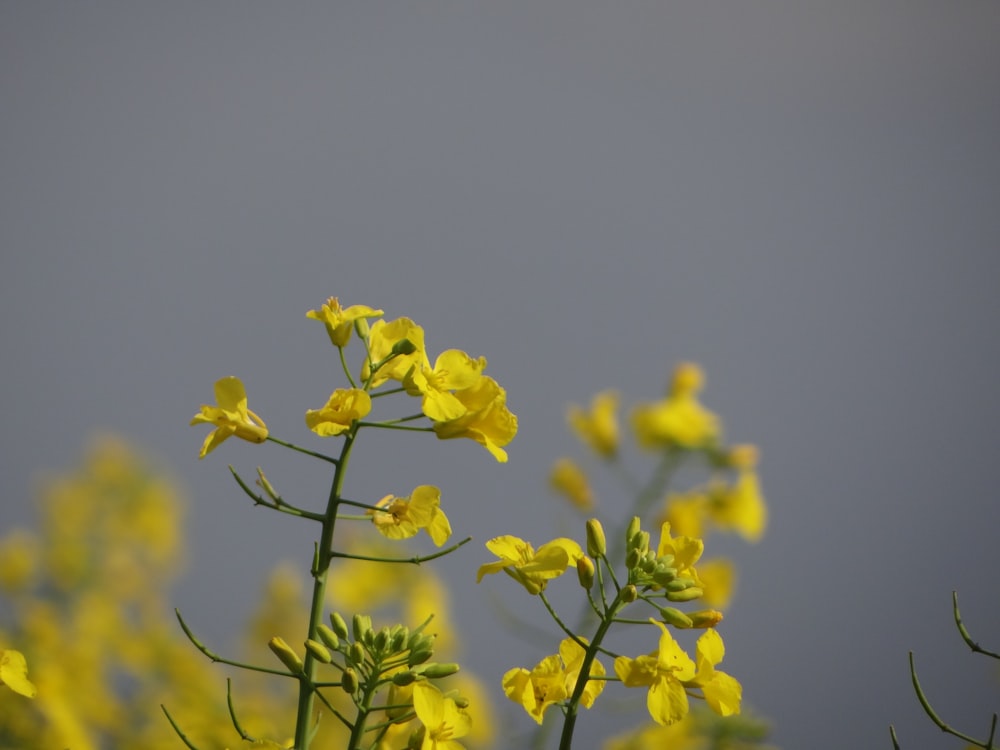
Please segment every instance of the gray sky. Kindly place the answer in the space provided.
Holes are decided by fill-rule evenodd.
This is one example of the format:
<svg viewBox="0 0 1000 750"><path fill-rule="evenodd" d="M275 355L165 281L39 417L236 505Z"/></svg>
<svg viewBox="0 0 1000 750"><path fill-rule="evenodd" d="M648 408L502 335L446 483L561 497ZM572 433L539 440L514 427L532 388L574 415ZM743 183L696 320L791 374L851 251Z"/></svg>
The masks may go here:
<svg viewBox="0 0 1000 750"><path fill-rule="evenodd" d="M387 466L388 440L356 455L357 492L404 492L422 482L440 484L456 533L477 537L456 562L442 566L462 597L471 665L490 679L540 656L491 626L489 595L522 602L505 579L475 588L468 571L489 557L478 543L500 532L547 538L565 530L566 515L543 487L549 463L577 448L564 428L564 406L613 385L634 401L656 398L676 361L698 360L708 372L707 404L723 415L731 439L758 443L772 523L759 547L710 538L741 562L742 586L724 625L727 670L743 681L747 703L775 721L775 741L786 748L887 747L890 720L911 750L938 737L910 691L905 654L914 648L927 690L945 718L983 735L997 696L996 671L968 653L950 624L950 590L959 588L967 623L984 642L1000 646L995 465L1000 408L997 328L1000 232L1000 5L990 2L697 3L556 1L276 4L3 3L0 7L0 342L4 352L0 527L25 520L36 471L70 466L95 428L121 431L177 472L191 495L192 575L178 593L178 603L218 639L241 625L262 575L280 559L303 560L311 531L251 509L227 477L230 461L249 474L258 463L324 495L326 478L275 448L228 443L204 462L195 461L204 432L186 425L219 376L238 373L275 435L309 443L301 415L341 384L334 352L306 313L332 294L422 323L433 352L456 346L487 357L522 424L505 467L473 444L409 441Z"/></svg>

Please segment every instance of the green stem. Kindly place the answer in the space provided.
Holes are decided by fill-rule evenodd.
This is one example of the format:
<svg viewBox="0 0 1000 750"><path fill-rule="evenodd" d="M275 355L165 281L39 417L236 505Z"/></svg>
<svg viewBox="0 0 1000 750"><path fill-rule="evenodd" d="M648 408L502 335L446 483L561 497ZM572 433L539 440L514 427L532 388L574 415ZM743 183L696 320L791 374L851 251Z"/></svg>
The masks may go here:
<svg viewBox="0 0 1000 750"><path fill-rule="evenodd" d="M330 490L319 543L317 547L313 574L314 578L307 637L318 639L317 628L322 619L329 568L333 558L332 545L344 475L359 426L356 422L354 426L346 435L339 459L331 460L336 466ZM308 650L304 658L303 672L300 678L294 746L297 750L308 750L311 738L310 727L314 701L314 678L318 662Z"/></svg>
<svg viewBox="0 0 1000 750"><path fill-rule="evenodd" d="M374 684L365 687L361 700L357 705L358 709L358 718L355 722L347 746L347 750L359 750L361 739L365 731L365 727L366 719L370 711L371 702L376 684Z"/></svg>
<svg viewBox="0 0 1000 750"><path fill-rule="evenodd" d="M601 643L614 621L615 614L625 606L620 591L613 601L608 611L602 620L590 644L587 646L574 689L566 709L562 732L559 746L559 750L570 750L580 702L589 679L591 667L598 653L601 649Z"/></svg>
<svg viewBox="0 0 1000 750"><path fill-rule="evenodd" d="M269 435L266 439L290 449L319 459L332 464L337 465L339 460L326 455L306 449L291 443L279 439ZM343 452L340 461L344 458Z"/></svg>

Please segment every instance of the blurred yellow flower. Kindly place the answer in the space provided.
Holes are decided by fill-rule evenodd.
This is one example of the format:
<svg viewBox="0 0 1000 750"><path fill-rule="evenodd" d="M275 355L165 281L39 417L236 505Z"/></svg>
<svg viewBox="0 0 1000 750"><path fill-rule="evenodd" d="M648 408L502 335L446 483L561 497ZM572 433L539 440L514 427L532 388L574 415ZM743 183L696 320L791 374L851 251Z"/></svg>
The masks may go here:
<svg viewBox="0 0 1000 750"><path fill-rule="evenodd" d="M516 435L518 423L517 418L506 406L506 393L495 380L487 376L481 376L471 387L457 391L453 394L466 410L463 415L455 419L435 422L433 428L439 439L469 438L484 446L500 463L507 462L507 454L503 449Z"/></svg>
<svg viewBox="0 0 1000 750"><path fill-rule="evenodd" d="M633 411L631 417L632 425L638 444L646 448L654 448L674 446L687 449L703 448L713 444L719 440L721 433L718 417L703 407L696 397L703 385L703 376L699 366L689 363L684 363L676 368L668 394L665 399L652 403L640 404Z"/></svg>
<svg viewBox="0 0 1000 750"><path fill-rule="evenodd" d="M554 490L568 499L577 509L587 511L594 507L594 496L586 475L581 467L572 458L559 458L553 465L549 477L550 487Z"/></svg>
<svg viewBox="0 0 1000 750"><path fill-rule="evenodd" d="M733 564L729 560L722 558L716 558L706 561L699 561L697 570L701 588L703 589L702 603L709 607L722 608L727 607L736 586L737 573Z"/></svg>
<svg viewBox="0 0 1000 750"><path fill-rule="evenodd" d="M247 408L247 397L242 381L233 375L217 380L214 387L217 406L202 405L200 413L192 418L190 425L206 423L215 425L216 429L209 434L203 444L199 458L203 458L229 437L233 435L253 443L262 443L268 438L268 431L264 422L252 411Z"/></svg>
<svg viewBox="0 0 1000 750"><path fill-rule="evenodd" d="M383 316L383 311L362 305L354 305L347 308L342 308L337 297L330 297L324 305L318 310L310 311L305 314L307 318L319 320L324 323L332 344L339 348L344 347L349 341L354 322L361 319Z"/></svg>
<svg viewBox="0 0 1000 750"><path fill-rule="evenodd" d="M767 510L761 490L758 476L754 468L741 469L734 484L713 488L712 501L708 506L709 515L721 529L734 529L750 542L758 542L766 529Z"/></svg>
<svg viewBox="0 0 1000 750"><path fill-rule="evenodd" d="M664 625L654 620L649 620L661 629L658 651L632 659L621 655L615 662L615 671L625 687L649 687L647 698L647 708L651 716L658 724L669 725L685 717L690 709L684 683L696 676L696 665L672 637Z"/></svg>
<svg viewBox="0 0 1000 750"><path fill-rule="evenodd" d="M471 727L470 717L464 710L459 709L454 699L444 696L438 688L426 681L413 684L413 702L415 713L425 729L421 750L464 750L464 746L456 740L468 734Z"/></svg>
<svg viewBox="0 0 1000 750"><path fill-rule="evenodd" d="M38 689L27 679L27 665L25 657L21 652L10 649L0 649L0 684L5 685L14 692L29 698L35 698Z"/></svg>
<svg viewBox="0 0 1000 750"><path fill-rule="evenodd" d="M523 585L530 594L537 594L544 590L549 579L562 575L570 565L575 565L576 561L584 556L584 552L578 543L569 538L558 538L543 544L536 553L532 545L519 538L509 535L495 537L486 543L487 549L501 559L481 565L477 573L477 582L480 582L485 575L504 572Z"/></svg>
<svg viewBox="0 0 1000 750"><path fill-rule="evenodd" d="M462 351L453 349L446 351L439 355L432 368L425 366L415 366L403 379L404 386L409 394L415 396L422 396L422 409L424 414L432 420L441 422L456 419L466 413L468 407L451 392L472 387L481 376L487 364L485 357L474 359Z"/></svg>
<svg viewBox="0 0 1000 750"><path fill-rule="evenodd" d="M326 437L339 435L349 430L354 421L361 419L371 411L372 404L370 396L366 391L359 389L338 389L333 392L325 405L320 410L307 410L305 417L306 425L318 435Z"/></svg>
<svg viewBox="0 0 1000 750"><path fill-rule="evenodd" d="M376 504L381 510L368 510L377 531L390 539L405 539L415 536L420 529L425 529L437 547L443 545L451 535L450 523L440 507L440 488L428 485L422 485L415 488L410 497L406 498L387 495Z"/></svg>
<svg viewBox="0 0 1000 750"><path fill-rule="evenodd" d="M567 416L570 427L585 444L601 457L610 458L616 454L619 442L619 433L617 415L619 396L615 390L607 390L594 395L588 411L574 404L569 407Z"/></svg>

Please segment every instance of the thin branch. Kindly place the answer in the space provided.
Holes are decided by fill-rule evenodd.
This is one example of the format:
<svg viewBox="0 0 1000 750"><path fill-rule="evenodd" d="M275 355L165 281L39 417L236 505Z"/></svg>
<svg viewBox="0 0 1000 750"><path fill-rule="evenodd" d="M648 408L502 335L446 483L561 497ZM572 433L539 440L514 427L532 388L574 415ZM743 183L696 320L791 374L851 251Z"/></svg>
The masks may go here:
<svg viewBox="0 0 1000 750"><path fill-rule="evenodd" d="M426 556L416 556L408 558L390 558L362 555L332 551L330 553L330 558L337 558L352 559L376 562L413 564L418 565L428 561L436 559L451 553L472 540L472 537L468 537L455 544L447 548Z"/></svg>
<svg viewBox="0 0 1000 750"><path fill-rule="evenodd" d="M955 622L960 634L963 639L973 652L980 653L996 659L1000 659L1000 654L995 653L985 649L972 639L960 615L957 597L957 591L953 591L953 609Z"/></svg>
<svg viewBox="0 0 1000 750"><path fill-rule="evenodd" d="M284 441L269 435L266 439L271 441L297 452L309 455L332 464L337 465L339 460L329 456L303 448L294 444Z"/></svg>
<svg viewBox="0 0 1000 750"><path fill-rule="evenodd" d="M915 668L913 654L911 650L909 657L911 677L913 686L919 701L925 712L935 725L945 733L950 734L980 747L984 747L983 743L970 736L960 732L952 728L941 720L931 706L920 685Z"/></svg>
<svg viewBox="0 0 1000 750"><path fill-rule="evenodd" d="M181 616L179 609L175 609L175 614L185 634L196 648L213 662L225 664L247 670L287 677L297 677L289 672L272 669L234 661L222 657L210 650L197 639Z"/></svg>
<svg viewBox="0 0 1000 750"><path fill-rule="evenodd" d="M273 503L264 499L262 495L255 493L236 471L231 464L229 468L235 480L244 492L253 500L256 505L262 505L273 510L295 516L322 522L324 518L322 515L301 509L289 504L280 498L276 498Z"/></svg>
<svg viewBox="0 0 1000 750"><path fill-rule="evenodd" d="M172 717L166 708L165 705L161 704L161 709L177 735L189 750L199 750L186 736Z"/></svg>

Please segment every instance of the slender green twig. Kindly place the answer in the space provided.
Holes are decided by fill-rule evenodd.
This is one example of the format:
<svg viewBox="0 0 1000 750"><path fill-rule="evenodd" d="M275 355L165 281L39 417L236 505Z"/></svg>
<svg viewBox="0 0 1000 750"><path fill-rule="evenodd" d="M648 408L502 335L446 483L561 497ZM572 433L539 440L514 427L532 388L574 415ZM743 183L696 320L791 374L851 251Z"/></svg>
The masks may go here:
<svg viewBox="0 0 1000 750"><path fill-rule="evenodd" d="M312 456L329 463L336 465L338 464L338 459L313 451L309 450L288 442L281 440L268 434L267 440L278 444L297 452Z"/></svg>
<svg viewBox="0 0 1000 750"><path fill-rule="evenodd" d="M452 552L471 541L472 537L467 537L461 541L435 553L423 556L417 556L406 558L389 558L340 552L331 550L328 555L332 558L341 558L390 563L418 564L439 558Z"/></svg>
<svg viewBox="0 0 1000 750"><path fill-rule="evenodd" d="M900 746L897 739L895 731L894 726L890 724L889 728L891 740L893 745L894 750L901 750Z"/></svg>
<svg viewBox="0 0 1000 750"><path fill-rule="evenodd" d="M391 395L398 393L406 392L406 389L403 387L397 387L389 389L383 390L369 394L372 399L386 396Z"/></svg>
<svg viewBox="0 0 1000 750"><path fill-rule="evenodd" d="M919 701L925 712L932 721L941 731L964 740L980 747L987 747L982 742L972 737L954 729L940 719L930 704L921 687L916 672L912 650L909 654L909 658L911 678L914 689Z"/></svg>
<svg viewBox="0 0 1000 750"><path fill-rule="evenodd" d="M218 655L203 644L200 641L193 633L182 617L180 613L179 609L175 609L175 614L185 634L195 647L208 658L213 662L224 664L246 670L288 677L296 677L289 672L273 669L227 659Z"/></svg>
<svg viewBox="0 0 1000 750"><path fill-rule="evenodd" d="M955 622L960 634L963 639L973 652L980 653L996 659L1000 659L1000 654L984 649L976 642L972 638L965 626L960 614L958 604L957 591L953 591L953 610Z"/></svg>
<svg viewBox="0 0 1000 750"><path fill-rule="evenodd" d="M243 729L237 718L233 703L232 692L232 680L228 677L226 681L227 687L227 705L233 727L242 739L249 742L257 741Z"/></svg>
<svg viewBox="0 0 1000 750"><path fill-rule="evenodd" d="M161 709L177 735L189 750L199 750L187 737L172 717L166 708L165 705L161 704Z"/></svg>
<svg viewBox="0 0 1000 750"><path fill-rule="evenodd" d="M360 422L359 426L385 429L401 431L422 432L433 432L433 427L413 427L402 424L402 422L411 421L425 416L421 414L397 420L393 420L382 422Z"/></svg>
<svg viewBox="0 0 1000 750"><path fill-rule="evenodd" d="M343 370L352 388L357 388L356 382L353 378L350 368L346 360L345 351L345 346L338 346L339 359Z"/></svg>
<svg viewBox="0 0 1000 750"><path fill-rule="evenodd" d="M235 480L243 491L253 500L256 505L262 505L273 510L295 516L317 521L323 521L323 516L319 514L304 510L290 504L279 498L277 498L272 502L266 499L258 493L253 492L249 485L245 482L231 464L229 468Z"/></svg>

